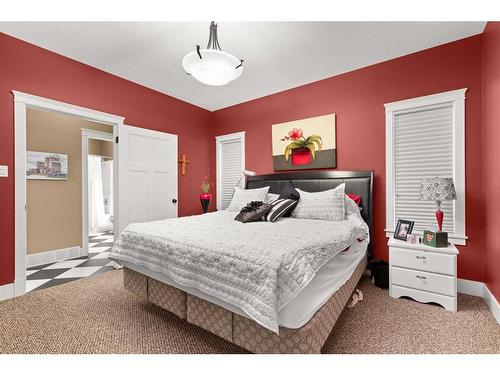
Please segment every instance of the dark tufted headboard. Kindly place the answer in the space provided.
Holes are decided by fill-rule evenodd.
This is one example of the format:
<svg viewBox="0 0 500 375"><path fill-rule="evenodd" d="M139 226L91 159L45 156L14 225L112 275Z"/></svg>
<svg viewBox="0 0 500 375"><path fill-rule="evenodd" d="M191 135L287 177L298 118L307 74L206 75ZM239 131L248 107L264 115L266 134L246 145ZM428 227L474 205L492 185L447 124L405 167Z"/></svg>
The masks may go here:
<svg viewBox="0 0 500 375"><path fill-rule="evenodd" d="M270 186L269 192L279 194L282 185L288 181L292 181L293 185L298 188L305 191L312 192L322 191L334 188L345 181L346 187L345 192L360 195L362 199L362 206L361 214L363 218L368 225L370 230L370 238L373 239L373 201L372 197L373 191L373 171L305 171L303 172L297 172L279 173L247 177L246 188L250 189ZM371 242L368 248L370 254L372 254L372 245Z"/></svg>

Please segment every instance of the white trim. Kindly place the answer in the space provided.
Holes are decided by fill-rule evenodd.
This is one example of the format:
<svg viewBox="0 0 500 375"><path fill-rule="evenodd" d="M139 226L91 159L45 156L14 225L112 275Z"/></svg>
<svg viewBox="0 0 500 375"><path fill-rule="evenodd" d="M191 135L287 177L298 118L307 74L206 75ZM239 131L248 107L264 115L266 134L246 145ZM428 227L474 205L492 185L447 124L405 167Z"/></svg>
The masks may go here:
<svg viewBox="0 0 500 375"><path fill-rule="evenodd" d="M423 107L453 103L454 121L454 181L457 194L457 199L454 203L454 216L455 233L450 233L449 238L451 242L457 245L466 245L467 238L465 224L465 97L466 88L456 90L425 96L384 104L386 113L386 230L386 236L389 237L394 233L394 160L394 119L395 115Z"/></svg>
<svg viewBox="0 0 500 375"><path fill-rule="evenodd" d="M14 105L15 151L15 172L14 176L15 192L15 277L14 283L16 291L15 296L25 294L26 286L26 215L26 104L18 101Z"/></svg>
<svg viewBox="0 0 500 375"><path fill-rule="evenodd" d="M484 286L485 287L484 283L472 280L464 279L460 279L460 278L457 280L457 284L458 292L461 293L474 296L483 297Z"/></svg>
<svg viewBox="0 0 500 375"><path fill-rule="evenodd" d="M239 132L233 133L217 136L215 138L218 142L229 141L239 139L245 139L245 131L241 131L243 132Z"/></svg>
<svg viewBox="0 0 500 375"><path fill-rule="evenodd" d="M93 139L108 141L113 141L113 134L111 133L104 132L90 129L82 128L81 130L82 136L84 136Z"/></svg>
<svg viewBox="0 0 500 375"><path fill-rule="evenodd" d="M76 116L91 121L112 125L123 124L125 117L115 115L87 108L67 103L49 99L21 92L13 90L12 92L14 96L14 102L19 102L24 104L29 107L53 111Z"/></svg>
<svg viewBox="0 0 500 375"><path fill-rule="evenodd" d="M484 283L484 286L483 297L485 301L496 320L499 325L500 323L500 304L496 299L487 286Z"/></svg>
<svg viewBox="0 0 500 375"><path fill-rule="evenodd" d="M220 182L219 160L220 158L220 143L226 142L240 140L241 144L241 172L245 171L245 131L239 132L218 136L215 137L216 141L216 200L217 210L221 209L220 203L221 205L220 188L219 190Z"/></svg>
<svg viewBox="0 0 500 375"><path fill-rule="evenodd" d="M15 138L14 142L15 152L15 172L14 176L15 192L15 273L14 288L15 296L24 294L26 290L26 182L25 176L26 172L26 108L33 108L53 111L76 116L91 121L112 125L114 134L117 126L123 125L124 117L114 115L66 103L40 97L17 91L12 91L14 98L14 120ZM116 200L115 202L115 213L116 211ZM116 157L116 151L114 153Z"/></svg>
<svg viewBox="0 0 500 375"><path fill-rule="evenodd" d="M12 284L1 285L0 288L0 301L12 298L15 296L14 283L10 283Z"/></svg>
<svg viewBox="0 0 500 375"><path fill-rule="evenodd" d="M482 297L489 308L493 316L499 325L500 323L500 305L485 283L471 280L463 279L458 279L458 292L464 294Z"/></svg>
<svg viewBox="0 0 500 375"><path fill-rule="evenodd" d="M80 257L88 255L88 251L82 247L78 246L66 248L61 249L48 251L37 253L27 255L27 268L56 262Z"/></svg>
<svg viewBox="0 0 500 375"><path fill-rule="evenodd" d="M406 110L421 107L439 104L441 104L458 100L463 100L466 98L465 93L467 90L467 88L460 89L424 96L402 100L384 104L386 112L393 112Z"/></svg>
<svg viewBox="0 0 500 375"><path fill-rule="evenodd" d="M88 145L89 139L94 139L114 142L113 141L113 134L89 129L81 128L82 138L82 211L82 248L88 255L88 237L89 233L88 196Z"/></svg>

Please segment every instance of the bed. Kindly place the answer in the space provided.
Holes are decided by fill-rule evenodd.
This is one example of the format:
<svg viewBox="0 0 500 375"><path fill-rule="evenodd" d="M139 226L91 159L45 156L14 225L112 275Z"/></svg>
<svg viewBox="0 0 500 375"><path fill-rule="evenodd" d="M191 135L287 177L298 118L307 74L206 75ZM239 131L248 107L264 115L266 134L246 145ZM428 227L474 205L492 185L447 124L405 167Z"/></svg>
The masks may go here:
<svg viewBox="0 0 500 375"><path fill-rule="evenodd" d="M324 191L345 183L346 192L361 196L361 214L347 216L345 221L336 221L285 218L273 223L265 222L241 223L234 220L235 213L224 211L175 219L129 225L120 236L110 257L124 266L124 285L126 289L188 321L254 353L319 353L364 271L371 252L369 238L372 228L372 200L373 172L320 171L285 173L249 177L245 185L249 189L269 186L269 193L279 193L282 184L292 181L294 186L302 190L312 192Z"/></svg>

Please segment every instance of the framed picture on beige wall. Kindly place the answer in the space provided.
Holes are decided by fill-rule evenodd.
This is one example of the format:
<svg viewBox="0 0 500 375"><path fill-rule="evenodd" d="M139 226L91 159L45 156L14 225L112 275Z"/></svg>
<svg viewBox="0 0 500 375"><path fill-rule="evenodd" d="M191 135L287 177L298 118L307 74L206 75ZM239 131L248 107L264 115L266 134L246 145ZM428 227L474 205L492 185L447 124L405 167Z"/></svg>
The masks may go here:
<svg viewBox="0 0 500 375"><path fill-rule="evenodd" d="M66 154L51 153L34 151L27 151L26 175L27 179L40 180L68 180L68 155Z"/></svg>

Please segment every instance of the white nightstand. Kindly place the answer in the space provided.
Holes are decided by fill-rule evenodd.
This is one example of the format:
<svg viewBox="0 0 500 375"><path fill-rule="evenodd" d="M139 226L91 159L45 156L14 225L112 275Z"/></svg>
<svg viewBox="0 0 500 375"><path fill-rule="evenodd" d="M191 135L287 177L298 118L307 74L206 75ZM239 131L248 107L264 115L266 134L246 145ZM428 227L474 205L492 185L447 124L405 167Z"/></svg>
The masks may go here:
<svg viewBox="0 0 500 375"><path fill-rule="evenodd" d="M389 248L389 260L390 268L389 279L390 287L389 292L391 297L396 298L407 296L424 303L434 302L451 311L457 311L457 256L459 252L454 245L450 245L446 248L435 248L422 244L411 244L391 237L388 242Z"/></svg>

